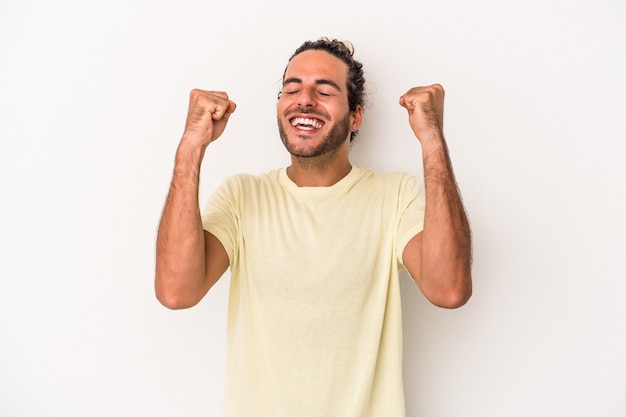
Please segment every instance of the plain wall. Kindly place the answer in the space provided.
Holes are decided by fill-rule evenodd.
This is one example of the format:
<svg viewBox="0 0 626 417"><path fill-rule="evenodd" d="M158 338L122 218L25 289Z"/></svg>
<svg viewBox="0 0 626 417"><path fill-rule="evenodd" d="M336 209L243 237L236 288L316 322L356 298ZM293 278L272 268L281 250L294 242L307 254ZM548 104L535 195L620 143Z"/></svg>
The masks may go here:
<svg viewBox="0 0 626 417"><path fill-rule="evenodd" d="M0 415L4 417L77 416L220 416L223 390L228 273L192 310L170 311L158 304L153 291L154 251L157 226L172 173L174 153L184 126L190 89L226 90L238 106L223 137L208 149L202 173L202 202L227 175L238 172L259 173L289 163L276 130L275 101L288 56L305 40L326 36L353 41L369 82L365 122L352 152L354 164L421 175L421 152L397 99L411 87L439 82L446 88L445 134L474 235L474 297L460 310L441 310L429 304L404 274L402 278L407 416L433 417L626 416L626 244L626 163L626 3L621 0L429 1L329 1L307 2L171 1L1 1L0 14Z"/></svg>

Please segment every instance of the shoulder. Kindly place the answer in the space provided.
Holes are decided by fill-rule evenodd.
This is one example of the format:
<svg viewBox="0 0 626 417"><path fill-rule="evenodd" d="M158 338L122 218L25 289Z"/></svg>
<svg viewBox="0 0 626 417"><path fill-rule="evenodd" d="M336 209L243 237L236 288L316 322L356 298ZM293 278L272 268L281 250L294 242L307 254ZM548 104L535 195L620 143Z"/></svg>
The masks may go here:
<svg viewBox="0 0 626 417"><path fill-rule="evenodd" d="M270 171L260 174L244 173L240 173L234 174L227 176L224 180L224 184L233 186L234 185L244 186L266 184L270 184L278 182L279 175L280 169Z"/></svg>
<svg viewBox="0 0 626 417"><path fill-rule="evenodd" d="M263 190L279 186L280 169L277 169L260 174L244 173L239 173L230 175L225 178L217 191L225 192L232 195L245 195L256 191Z"/></svg>
<svg viewBox="0 0 626 417"><path fill-rule="evenodd" d="M359 179L360 183L372 185L378 185L386 187L396 188L415 187L420 188L421 180L416 175L404 172L395 171L387 172L379 172L369 168L360 168Z"/></svg>

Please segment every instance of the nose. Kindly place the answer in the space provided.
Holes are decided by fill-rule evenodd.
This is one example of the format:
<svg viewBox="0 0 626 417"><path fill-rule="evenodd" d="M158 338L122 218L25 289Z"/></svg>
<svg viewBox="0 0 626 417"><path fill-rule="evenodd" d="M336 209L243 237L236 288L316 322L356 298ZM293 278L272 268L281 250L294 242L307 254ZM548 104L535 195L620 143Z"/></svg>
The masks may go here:
<svg viewBox="0 0 626 417"><path fill-rule="evenodd" d="M302 106L303 107L314 107L316 104L314 93L315 92L309 89L303 88L301 92L298 97L298 105Z"/></svg>

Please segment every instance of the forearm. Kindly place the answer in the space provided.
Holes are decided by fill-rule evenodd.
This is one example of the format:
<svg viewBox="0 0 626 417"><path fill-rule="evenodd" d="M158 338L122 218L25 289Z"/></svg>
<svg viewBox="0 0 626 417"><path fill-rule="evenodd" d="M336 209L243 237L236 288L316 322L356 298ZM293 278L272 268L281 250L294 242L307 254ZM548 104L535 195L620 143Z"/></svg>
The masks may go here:
<svg viewBox="0 0 626 417"><path fill-rule="evenodd" d="M205 244L198 200L199 174L204 151L200 149L193 149L182 140L177 151L173 177L160 222L157 236L155 286L157 298L166 306L172 308L183 308L196 304L208 290L205 271Z"/></svg>
<svg viewBox="0 0 626 417"><path fill-rule="evenodd" d="M449 300L442 303L456 306L464 304L471 295L471 234L469 224L457 186L449 156L445 140L440 132L435 132L422 141L422 152L424 163L424 177L426 196L424 227L422 235L420 276L422 281L421 286L443 300Z"/></svg>

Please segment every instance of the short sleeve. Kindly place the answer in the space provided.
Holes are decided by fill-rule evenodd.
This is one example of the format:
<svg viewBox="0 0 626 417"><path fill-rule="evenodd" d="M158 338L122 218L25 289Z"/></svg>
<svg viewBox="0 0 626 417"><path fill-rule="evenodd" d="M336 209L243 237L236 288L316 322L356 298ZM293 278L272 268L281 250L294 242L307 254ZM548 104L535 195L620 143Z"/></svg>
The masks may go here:
<svg viewBox="0 0 626 417"><path fill-rule="evenodd" d="M411 176L407 176L400 186L398 199L399 205L398 209L399 213L398 229L396 235L396 243L398 262L404 267L402 256L405 247L412 238L423 230L425 207L425 197L423 188L419 180L415 177Z"/></svg>
<svg viewBox="0 0 626 417"><path fill-rule="evenodd" d="M227 178L216 190L206 203L202 212L202 221L203 229L212 234L221 242L227 253L231 266L236 255L237 245L237 239L240 221L240 212L238 203L239 199L238 196L241 192L241 188L236 178L231 176Z"/></svg>

